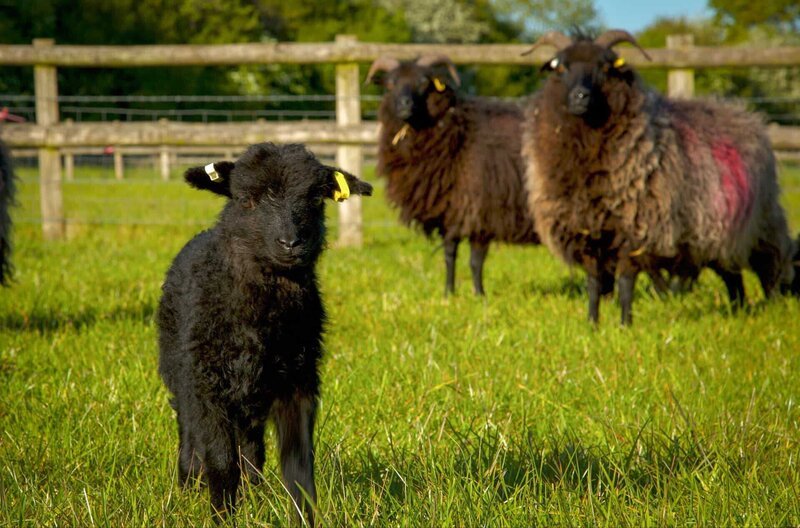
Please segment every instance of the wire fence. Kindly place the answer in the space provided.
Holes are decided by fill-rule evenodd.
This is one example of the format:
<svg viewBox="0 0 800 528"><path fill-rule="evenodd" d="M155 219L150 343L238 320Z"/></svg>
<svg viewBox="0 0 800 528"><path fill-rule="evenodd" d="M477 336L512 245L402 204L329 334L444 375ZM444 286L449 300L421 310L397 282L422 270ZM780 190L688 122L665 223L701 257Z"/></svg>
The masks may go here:
<svg viewBox="0 0 800 528"><path fill-rule="evenodd" d="M123 157L125 180L116 179L113 151L104 152L99 147L97 153L76 153L71 160L78 169L74 180L66 182L65 213L67 226L183 226L200 227L208 225L208 221L198 220L192 211L206 202L168 193L163 196L141 195L131 191L135 184L166 190L182 187L180 171L187 166L203 164L210 160L237 154L234 149L182 152L178 149L173 150L173 180L164 182L158 176L158 153L155 149L152 154L126 152ZM204 95L115 96L61 95L58 99L61 120L71 119L77 122L116 121L156 121L163 118L178 121L210 123L255 120L336 120L336 95L238 95L234 96ZM741 100L752 108L777 110L767 114L768 120L781 124L800 124L800 97L749 97ZM8 107L9 111L30 121L35 122L35 96L22 94L0 94L0 108ZM36 203L38 193L30 192L25 199L30 201L15 219L18 224L42 224ZM374 95L361 95L362 119L375 120L381 97ZM366 215L362 226L367 230L401 229L395 220L371 219ZM38 162L34 151L15 157L15 164L21 168L35 169ZM39 183L38 178L23 170L22 185L31 189ZM364 150L367 165L375 162L376 146L366 146ZM332 160L333 152L322 149L317 153L328 161ZM493 98L500 100L522 102L522 98ZM784 189L785 192L800 192L800 189ZM331 219L332 228L336 225L335 215Z"/></svg>
<svg viewBox="0 0 800 528"><path fill-rule="evenodd" d="M58 100L61 119L71 119L77 122L114 121L155 121L163 119L185 122L201 122L206 123L263 120L276 121L307 120L335 120L336 95L187 95L129 96L60 95ZM737 98L751 108L763 112L768 121L783 125L800 125L800 97L776 96L772 97L758 96ZM35 100L33 95L23 94L0 94L0 107L7 107L11 113L21 116L31 122L35 121ZM376 120L380 95L361 95L362 119ZM495 98L520 103L525 98Z"/></svg>
<svg viewBox="0 0 800 528"><path fill-rule="evenodd" d="M180 180L163 181L156 178L148 179L117 180L94 176L65 183L65 223L68 228L95 227L185 227L200 228L210 226L221 207L221 202L215 197L204 194L186 195L188 187ZM43 221L38 208L38 178L23 173L19 180L20 194L14 219L15 225L41 225ZM404 228L394 217L388 218L383 210L380 218L366 218L361 224L366 231L378 230L385 239L387 232L397 231L396 236L406 236ZM338 228L338 216L331 211L327 223L332 230ZM386 184L380 179L371 182L376 189L382 189Z"/></svg>
<svg viewBox="0 0 800 528"><path fill-rule="evenodd" d="M71 119L77 122L116 121L155 121L162 119L186 122L220 122L251 121L259 119L274 121L307 120L335 120L337 96L333 95L247 95L225 96L206 95L138 96L60 96L58 100L61 120ZM8 107L10 112L23 117L29 121L35 121L35 96L26 94L0 94L0 107ZM362 95L360 99L363 119L376 119L380 96L375 95Z"/></svg>

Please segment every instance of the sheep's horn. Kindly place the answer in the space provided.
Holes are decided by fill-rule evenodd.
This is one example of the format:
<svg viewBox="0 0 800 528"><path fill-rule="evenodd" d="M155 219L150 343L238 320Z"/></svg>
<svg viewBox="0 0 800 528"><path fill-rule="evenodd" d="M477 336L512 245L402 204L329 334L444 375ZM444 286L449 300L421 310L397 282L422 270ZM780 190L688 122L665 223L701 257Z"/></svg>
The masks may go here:
<svg viewBox="0 0 800 528"><path fill-rule="evenodd" d="M610 30L598 36L593 42L597 45L609 49L622 42L628 42L635 46L648 60L652 60L645 50L640 46L633 35L624 30Z"/></svg>
<svg viewBox="0 0 800 528"><path fill-rule="evenodd" d="M364 84L367 84L372 81L373 76L379 71L389 72L397 68L400 64L399 60L389 57L383 56L378 58L373 62L365 79Z"/></svg>
<svg viewBox="0 0 800 528"><path fill-rule="evenodd" d="M446 65L449 73L457 87L461 84L460 78L453 63L450 58L444 55L423 55L416 60L416 65L423 67L432 67L442 65Z"/></svg>
<svg viewBox="0 0 800 528"><path fill-rule="evenodd" d="M532 53L537 48L541 46L548 45L555 47L559 52L573 43L573 39L561 32L553 30L548 32L543 35L534 43L530 49L522 53L523 56Z"/></svg>

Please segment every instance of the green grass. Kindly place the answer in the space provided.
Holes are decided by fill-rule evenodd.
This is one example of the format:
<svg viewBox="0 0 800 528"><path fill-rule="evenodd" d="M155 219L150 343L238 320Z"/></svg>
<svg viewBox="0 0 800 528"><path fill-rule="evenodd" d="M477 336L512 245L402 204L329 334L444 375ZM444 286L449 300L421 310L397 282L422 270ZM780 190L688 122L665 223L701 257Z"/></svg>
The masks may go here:
<svg viewBox="0 0 800 528"><path fill-rule="evenodd" d="M800 526L800 391L800 302L790 298L764 303L754 276L746 275L750 309L730 314L720 279L707 271L693 293L663 301L655 298L646 279L639 280L632 329L618 328L618 306L604 301L597 330L586 322L582 273L570 271L541 248L492 247L486 271L487 300L476 299L470 292L468 267L462 247L456 297L443 299L443 259L437 243L398 226L378 187L376 196L365 200L365 248L328 250L320 265L321 283L330 316L317 441L319 517L324 526ZM209 526L206 493L182 492L176 484L176 427L157 369L156 332L153 321L163 275L173 256L192 234L211 223L222 201L176 182L162 183L149 171L124 184L112 183L109 171L79 171L77 182L65 184L65 203L70 225L66 242L43 242L36 223L38 194L33 171L24 170L16 235L17 282L0 297L0 526ZM272 448L263 486L245 488L238 517L241 526L284 526L292 510L282 489ZM800 169L783 170L784 199L794 231L800 228Z"/></svg>

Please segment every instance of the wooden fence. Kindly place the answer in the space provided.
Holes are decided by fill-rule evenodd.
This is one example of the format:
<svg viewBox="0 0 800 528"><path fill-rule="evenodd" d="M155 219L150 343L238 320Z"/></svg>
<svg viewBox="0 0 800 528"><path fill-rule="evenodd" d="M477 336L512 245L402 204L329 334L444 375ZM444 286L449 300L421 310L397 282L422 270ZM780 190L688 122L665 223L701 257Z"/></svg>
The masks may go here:
<svg viewBox="0 0 800 528"><path fill-rule="evenodd" d="M217 45L89 46L55 45L51 39L36 39L32 45L0 45L0 65L34 66L37 123L4 125L2 139L13 148L38 148L44 238L56 239L64 237L65 227L61 190L62 173L61 153L74 149L112 145L116 147L143 146L161 150L162 174L168 171L169 147L201 146L223 148L264 141L333 144L337 146L337 165L360 175L363 155L361 146L377 142L377 123L361 123L359 63L370 62L383 54L409 60L423 53L447 54L456 64L537 66L552 56L552 49L538 49L530 55L521 55L531 46L518 44L498 45L434 45L361 43L351 36L338 36L334 43L289 43ZM306 64L336 64L336 122L260 122L203 124L170 122L82 123L60 122L58 112L57 67L117 67L267 64L271 63ZM800 65L800 47L749 48L733 47L695 47L691 36L677 35L668 38L667 48L646 50L653 60L648 62L633 48L620 48L619 52L631 64L640 69L659 68L668 70L668 94L675 97L690 97L694 94L693 70L698 68L743 67L783 67ZM358 245L361 241L361 203L356 197L340 205L340 245ZM800 129L771 126L769 130L775 149L800 150ZM71 162L66 157L67 171ZM121 155L114 161L121 164Z"/></svg>

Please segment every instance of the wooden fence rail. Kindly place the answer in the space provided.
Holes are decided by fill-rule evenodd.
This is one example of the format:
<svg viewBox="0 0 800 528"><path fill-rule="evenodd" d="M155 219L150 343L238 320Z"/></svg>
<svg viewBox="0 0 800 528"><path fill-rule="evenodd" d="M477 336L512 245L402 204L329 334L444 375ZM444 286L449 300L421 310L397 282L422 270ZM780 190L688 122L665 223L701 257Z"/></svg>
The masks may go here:
<svg viewBox="0 0 800 528"><path fill-rule="evenodd" d="M350 36L339 36L334 43L267 43L216 45L95 46L56 45L50 40L37 39L32 45L0 45L0 66L34 66L37 116L35 125L6 125L2 131L3 139L13 148L38 148L44 237L51 239L62 238L65 230L61 193L61 166L59 150L93 146L146 146L159 148L162 178L169 173L169 146L233 146L264 141L338 144L337 162L344 168L360 174L362 153L361 145L375 143L377 135L377 124L360 122L358 63L369 62L384 54L407 60L425 53L447 54L456 64L537 66L552 56L552 49L542 48L527 56L521 55L531 47L523 44L493 45L442 45L363 43ZM93 67L102 68L264 64L336 64L336 123L318 122L267 123L263 122L204 124L167 122L149 123L61 123L58 118L56 67ZM618 52L637 68L660 68L669 70L668 89L671 96L693 97L693 70L699 68L742 67L783 67L800 65L800 47L747 48L743 47L695 47L690 37L674 36L669 39L667 49L646 49L652 60L648 61L635 49L623 46ZM340 244L360 244L360 203L356 199L340 210ZM800 129L769 127L775 149L800 150ZM115 156L116 173L121 174L122 156Z"/></svg>
<svg viewBox="0 0 800 528"><path fill-rule="evenodd" d="M269 122L231 122L212 124L165 121L165 122L88 123L58 124L47 126L32 124L4 125L1 132L3 141L15 148L79 149L83 147L132 146L150 147L149 152L160 146L183 147L212 147L236 147L262 141L285 142L296 142L325 145L373 145L377 143L377 136L380 125L374 121L366 121L354 124L340 126L332 122L321 121ZM800 150L800 127L779 126L772 123L767 128L774 150Z"/></svg>
<svg viewBox="0 0 800 528"><path fill-rule="evenodd" d="M423 53L446 54L457 64L500 65L539 65L552 56L552 49L541 48L528 55L520 55L532 47L526 44L396 44L359 42L354 40L340 41L332 43L265 43L214 45L81 46L61 45L46 48L24 45L0 45L0 64L21 66L46 65L57 67L127 68L131 67L266 64L334 64L370 62L383 54L403 59L413 59ZM753 48L749 47L697 47L677 49L650 48L646 50L653 60L647 61L637 50L627 47L619 48L621 55L638 68L670 68L773 67L795 66L800 64L800 47Z"/></svg>

